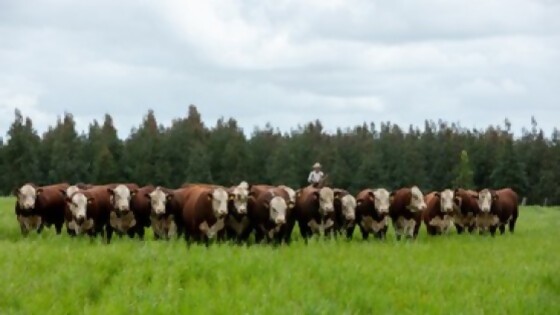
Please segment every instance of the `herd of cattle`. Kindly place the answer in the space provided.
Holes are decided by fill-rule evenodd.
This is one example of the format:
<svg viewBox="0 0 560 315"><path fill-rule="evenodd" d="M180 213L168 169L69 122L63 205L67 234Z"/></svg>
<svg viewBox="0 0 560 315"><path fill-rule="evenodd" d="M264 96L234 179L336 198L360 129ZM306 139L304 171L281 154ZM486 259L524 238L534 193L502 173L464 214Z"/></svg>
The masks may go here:
<svg viewBox="0 0 560 315"><path fill-rule="evenodd" d="M513 233L518 215L518 195L510 189L476 191L461 189L432 192L425 195L415 186L390 192L385 189L366 189L354 196L342 189L309 186L296 191L288 186L251 185L243 182L236 186L229 187L207 184L187 184L177 190L151 186L139 187L135 184L88 185L84 184L70 185L66 183L39 187L30 183L19 188L14 192L17 198L15 211L23 236L32 231L41 232L44 227L54 225L57 234L61 234L64 225L70 236L87 234L93 237L100 235L109 243L114 232L121 236L144 238L145 229L151 227L156 239L169 239L173 237L184 237L187 242L202 242L206 244L213 239L246 242L254 232L255 242L289 243L296 222L305 241L314 235L344 235L351 238L357 225L366 240L370 234L379 239L385 239L390 219L397 238L416 238L423 221L429 235L446 234L454 226L459 234L465 231L495 234L498 228L503 235L507 224Z"/></svg>

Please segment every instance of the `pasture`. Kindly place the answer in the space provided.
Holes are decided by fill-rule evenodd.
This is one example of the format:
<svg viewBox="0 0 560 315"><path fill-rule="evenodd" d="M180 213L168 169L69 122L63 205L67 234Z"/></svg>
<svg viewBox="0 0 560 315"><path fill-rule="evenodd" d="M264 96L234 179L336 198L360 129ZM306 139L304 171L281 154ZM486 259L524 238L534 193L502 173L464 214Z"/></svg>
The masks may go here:
<svg viewBox="0 0 560 315"><path fill-rule="evenodd" d="M453 234L435 238L428 237L423 226L418 240L396 243L391 226L387 241L363 241L356 231L354 240L313 240L306 246L296 232L293 245L279 247L222 245L186 247L184 240L154 241L150 230L145 241L115 238L110 245L104 245L100 239L92 241L85 237L72 239L65 234L56 236L52 227L39 236L34 233L27 238L21 236L13 211L14 198L0 198L0 314L548 314L560 314L560 208L521 207L516 234L495 237Z"/></svg>

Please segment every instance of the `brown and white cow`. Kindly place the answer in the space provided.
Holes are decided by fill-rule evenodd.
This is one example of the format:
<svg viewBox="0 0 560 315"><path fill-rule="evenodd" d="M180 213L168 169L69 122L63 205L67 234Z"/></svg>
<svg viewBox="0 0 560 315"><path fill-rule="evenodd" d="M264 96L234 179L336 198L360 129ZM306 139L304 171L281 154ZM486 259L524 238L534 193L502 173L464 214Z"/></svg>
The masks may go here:
<svg viewBox="0 0 560 315"><path fill-rule="evenodd" d="M356 218L356 212L357 202L355 197L351 195L348 191L341 189L334 189L333 191L336 197L334 200L334 211L335 231L336 235L345 233L347 239L351 239L355 228Z"/></svg>
<svg viewBox="0 0 560 315"><path fill-rule="evenodd" d="M173 198L173 194L171 190L158 186L151 192L145 195L150 201L150 221L152 229L153 230L155 239L163 239L168 240L177 235L178 231L176 221L177 212L169 210L172 208L169 204Z"/></svg>
<svg viewBox="0 0 560 315"><path fill-rule="evenodd" d="M455 198L453 190L447 189L440 192L433 192L425 196L425 202L427 207L422 216L428 235L439 235L448 233L453 224L453 216L456 210L458 210L454 200Z"/></svg>
<svg viewBox="0 0 560 315"><path fill-rule="evenodd" d="M307 186L299 191L294 210L294 215L298 223L301 235L306 240L312 236L313 234L324 235L330 234L334 228L334 222L333 218L334 212L334 203L335 195L334 190L328 187L316 188L311 186Z"/></svg>
<svg viewBox="0 0 560 315"><path fill-rule="evenodd" d="M133 211L132 210L130 204L132 198L138 191L139 187L135 184L112 184L106 189L110 195L110 199L112 207L110 215L109 222L114 231L116 231L119 236L126 234L131 230L135 228L137 221Z"/></svg>
<svg viewBox="0 0 560 315"><path fill-rule="evenodd" d="M395 230L397 240L400 240L402 236L409 238L416 238L418 234L421 223L422 213L426 208L426 204L424 200L424 196L420 189L416 186L400 189L391 193L391 204L389 210L389 215L391 218L393 226Z"/></svg>
<svg viewBox="0 0 560 315"><path fill-rule="evenodd" d="M356 219L357 223L360 228L363 238L364 239L368 239L370 233L374 234L375 238L381 239L385 239L388 228L388 217L390 205L390 194L385 188L381 188L377 189L366 189L357 194Z"/></svg>
<svg viewBox="0 0 560 315"><path fill-rule="evenodd" d="M248 215L252 228L255 232L255 240L258 244L264 240L278 244L285 240L283 233L286 231L284 227L287 222L289 203L289 197L285 190L276 187L272 187L257 194L251 201Z"/></svg>
<svg viewBox="0 0 560 315"><path fill-rule="evenodd" d="M228 213L225 224L226 225L225 230L228 238L239 242L249 237L250 229L250 224L247 216L249 199L252 195L251 188L247 182L241 182L239 185L232 187L228 190L229 196L228 209Z"/></svg>
<svg viewBox="0 0 560 315"><path fill-rule="evenodd" d="M66 197L66 201L71 214L71 220L68 227L73 230L78 235L88 234L91 238L100 234L104 237L107 243L110 243L113 233L113 229L109 221L113 206L111 202L111 196L108 190L109 186L104 185L102 186L95 186L86 190L74 192L71 196Z"/></svg>
<svg viewBox="0 0 560 315"><path fill-rule="evenodd" d="M462 234L466 229L470 234L475 230L476 226L476 218L480 211L477 200L478 193L476 191L463 189L459 188L454 191L454 201L456 210L454 211L453 220L455 226L458 234Z"/></svg>
<svg viewBox="0 0 560 315"><path fill-rule="evenodd" d="M202 241L208 246L210 240L215 238L225 225L225 219L228 213L228 207L229 195L226 189L221 187L199 186L194 185L187 188L185 192L186 197L182 211L182 223L184 228L185 238L189 244L192 241Z"/></svg>
<svg viewBox="0 0 560 315"><path fill-rule="evenodd" d="M130 238L137 236L141 239L143 239L145 234L145 229L150 227L151 223L150 219L151 209L151 201L148 195L155 190L155 186L150 185L139 188L137 191L132 190L131 193L132 196L130 200L130 210L134 216L135 224L128 229L127 233Z"/></svg>
<svg viewBox="0 0 560 315"><path fill-rule="evenodd" d="M61 233L65 217L65 204L63 196L60 194L60 190L64 190L70 186L66 183L39 187L31 183L28 183L19 188L15 192L16 197L15 214L20 225L21 233L26 236L31 231L36 231L40 234L44 226L49 227L54 224L57 235Z"/></svg>
<svg viewBox="0 0 560 315"><path fill-rule="evenodd" d="M518 196L511 188L506 188L497 191L489 189L484 189L478 193L478 204L480 211L476 218L477 227L480 233L490 231L491 235L494 236L497 228L499 228L501 234L505 234L505 227L509 224L509 231L513 234L518 215Z"/></svg>

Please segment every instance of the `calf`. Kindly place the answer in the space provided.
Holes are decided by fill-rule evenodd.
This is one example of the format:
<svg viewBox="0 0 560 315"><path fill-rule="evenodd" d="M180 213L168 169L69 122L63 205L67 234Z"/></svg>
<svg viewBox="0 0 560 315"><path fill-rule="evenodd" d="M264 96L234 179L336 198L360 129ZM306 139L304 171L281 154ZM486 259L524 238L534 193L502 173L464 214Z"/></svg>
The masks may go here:
<svg viewBox="0 0 560 315"><path fill-rule="evenodd" d="M363 239L368 239L370 233L373 233L376 238L381 239L385 239L388 227L388 216L390 204L390 194L386 189L380 188L382 189L366 189L362 191L357 195L356 218L357 224L359 225Z"/></svg>
<svg viewBox="0 0 560 315"><path fill-rule="evenodd" d="M441 192L433 192L425 196L425 202L427 207L425 211L423 211L422 216L428 235L440 235L448 232L453 224L453 214L456 209L454 201L454 191L447 189Z"/></svg>
<svg viewBox="0 0 560 315"><path fill-rule="evenodd" d="M421 223L422 213L426 208L426 205L423 194L417 186L413 186L412 188L402 188L390 194L392 199L389 212L396 235L397 240L400 240L403 235L409 238L415 239L417 237Z"/></svg>
<svg viewBox="0 0 560 315"><path fill-rule="evenodd" d="M53 185L39 187L33 184L29 183L15 190L15 194L17 198L15 206L15 211L16 217L20 225L21 233L25 236L31 231L36 231L40 234L44 226L51 227L49 226L54 225L57 234L61 234L62 228L65 218L65 206L64 197L60 194L60 190L64 190L68 188L68 184L64 183Z"/></svg>
<svg viewBox="0 0 560 315"><path fill-rule="evenodd" d="M497 229L499 228L500 234L504 234L506 226L509 224L509 230L513 234L518 216L518 196L511 188L505 188L497 191L486 189L479 192L477 200L480 211L476 218L477 226L482 234L488 229L493 237Z"/></svg>

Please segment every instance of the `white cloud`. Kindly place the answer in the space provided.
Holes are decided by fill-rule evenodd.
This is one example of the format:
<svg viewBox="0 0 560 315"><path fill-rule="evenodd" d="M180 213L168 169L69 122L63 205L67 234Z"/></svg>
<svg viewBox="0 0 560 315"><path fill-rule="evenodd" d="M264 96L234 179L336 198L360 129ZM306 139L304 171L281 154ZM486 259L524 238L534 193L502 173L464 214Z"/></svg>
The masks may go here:
<svg viewBox="0 0 560 315"><path fill-rule="evenodd" d="M101 119L105 112L112 114L122 136L141 121L148 108L154 108L159 120L168 124L173 117L184 116L189 103L198 105L204 119L212 124L221 116L234 116L247 131L267 122L286 130L314 119L321 119L329 131L370 120L422 125L425 119L461 121L462 125L481 127L501 123L507 115L517 129L529 123L532 113L548 132L552 129L560 112L556 104L558 98L560 45L560 2L540 0L484 0L370 1L366 0L306 1L282 0L273 2L252 0L139 2L130 0L116 2L105 0L92 3L53 0L22 4L18 1L0 2L0 87L0 133L6 132L15 106L33 118L41 132L65 111L73 112L81 130L94 118Z"/></svg>

